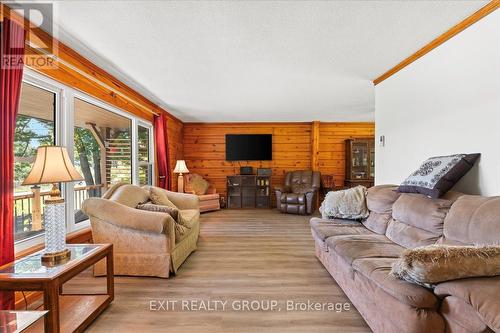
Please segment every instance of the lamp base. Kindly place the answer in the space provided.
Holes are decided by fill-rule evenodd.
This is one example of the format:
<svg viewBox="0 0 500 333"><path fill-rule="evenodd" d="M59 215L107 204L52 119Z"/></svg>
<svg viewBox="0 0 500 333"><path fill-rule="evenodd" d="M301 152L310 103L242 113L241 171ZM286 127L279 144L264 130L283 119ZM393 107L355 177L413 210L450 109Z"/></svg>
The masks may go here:
<svg viewBox="0 0 500 333"><path fill-rule="evenodd" d="M68 249L64 249L63 251L51 253L44 253L41 257L41 261L45 264L49 265L53 265L58 264L70 258L71 256L71 251Z"/></svg>
<svg viewBox="0 0 500 333"><path fill-rule="evenodd" d="M184 193L184 178L182 173L179 173L178 178L178 192L180 193Z"/></svg>

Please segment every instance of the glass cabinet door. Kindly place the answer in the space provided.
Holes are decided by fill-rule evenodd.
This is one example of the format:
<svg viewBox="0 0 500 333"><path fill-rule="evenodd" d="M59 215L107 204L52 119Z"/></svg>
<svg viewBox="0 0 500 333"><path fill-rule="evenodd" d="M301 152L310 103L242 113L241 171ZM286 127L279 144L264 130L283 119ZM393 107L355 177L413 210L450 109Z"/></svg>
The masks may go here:
<svg viewBox="0 0 500 333"><path fill-rule="evenodd" d="M352 159L351 164L352 162L351 177L353 179L364 179L368 178L369 174L369 169L368 165L369 159L369 151L368 146L366 142L352 142Z"/></svg>
<svg viewBox="0 0 500 333"><path fill-rule="evenodd" d="M375 174L375 148L370 148L370 178L374 178Z"/></svg>

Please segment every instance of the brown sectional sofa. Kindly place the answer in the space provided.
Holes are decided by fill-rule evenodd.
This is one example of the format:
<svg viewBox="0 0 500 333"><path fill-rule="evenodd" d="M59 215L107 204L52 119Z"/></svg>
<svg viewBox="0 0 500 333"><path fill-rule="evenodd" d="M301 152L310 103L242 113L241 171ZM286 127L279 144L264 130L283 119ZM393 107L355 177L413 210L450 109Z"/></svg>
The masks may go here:
<svg viewBox="0 0 500 333"><path fill-rule="evenodd" d="M373 331L382 333L395 332L500 332L500 277L462 279L439 284L432 290L397 279L389 274L393 263L405 249L432 244L466 245L477 244L500 244L500 197L487 198L450 192L442 199L431 199L419 194L400 194L394 191L396 186L374 186L368 190L367 203L370 213L369 217L361 223L347 220L324 220L313 217L310 222L316 249L316 255L365 319Z"/></svg>

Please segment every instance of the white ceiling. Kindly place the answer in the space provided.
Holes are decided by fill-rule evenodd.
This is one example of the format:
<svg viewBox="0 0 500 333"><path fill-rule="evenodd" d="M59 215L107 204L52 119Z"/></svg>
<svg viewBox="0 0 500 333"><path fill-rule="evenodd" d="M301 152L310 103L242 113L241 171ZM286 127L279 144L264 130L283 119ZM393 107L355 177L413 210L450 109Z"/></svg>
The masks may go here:
<svg viewBox="0 0 500 333"><path fill-rule="evenodd" d="M235 121L372 121L374 117L374 90L372 80L484 5L487 1L445 1L175 1L75 1L55 2L55 20L59 28L59 38L93 61L184 121L224 122Z"/></svg>

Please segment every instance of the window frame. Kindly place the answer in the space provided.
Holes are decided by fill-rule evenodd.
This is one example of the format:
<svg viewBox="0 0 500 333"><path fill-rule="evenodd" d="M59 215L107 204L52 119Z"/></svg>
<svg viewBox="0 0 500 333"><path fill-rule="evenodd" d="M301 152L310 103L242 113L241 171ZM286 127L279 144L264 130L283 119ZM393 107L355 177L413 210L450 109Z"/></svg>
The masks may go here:
<svg viewBox="0 0 500 333"><path fill-rule="evenodd" d="M154 143L153 128L153 124L146 122L142 120L137 120L135 133L138 134L138 127L140 126L144 128L148 129L149 137L149 144L150 146L148 152L148 157L149 161L148 163L151 167L150 173L151 183L149 185L153 186L155 177L154 158L155 157L154 150L155 146ZM138 154L139 156L138 149L138 135L134 141L135 145L134 149L136 153L136 179L134 179L134 184L139 184L139 167Z"/></svg>
<svg viewBox="0 0 500 333"><path fill-rule="evenodd" d="M66 147L72 162L74 158L74 128L75 98L85 101L112 113L126 118L131 121L131 139L132 143L131 170L131 176L132 184L139 184L138 177L138 149L137 134L139 125L149 129L150 145L149 156L152 166L152 180L154 185L154 166L155 162L153 124L142 118L122 110L108 103L102 101L88 94L54 80L29 68L24 69L22 82L26 83L51 92L55 94L55 113L54 117L55 131L55 144ZM61 191L66 203L66 209L65 213L66 221L66 232L69 233L91 226L89 220L75 223L74 214L74 183L64 183L61 187ZM44 232L39 235L16 241L14 245L16 253L25 249L44 243Z"/></svg>
<svg viewBox="0 0 500 333"><path fill-rule="evenodd" d="M62 85L57 82L25 68L23 75L22 83L26 83L36 87L50 92L55 94L54 119L54 124L55 128L54 133L55 145L64 145L62 140L65 123L62 112L64 101L64 90ZM25 249L43 243L45 232L43 232L38 235L15 241L15 252L21 251ZM66 198L68 194L63 186L61 189L62 198Z"/></svg>

